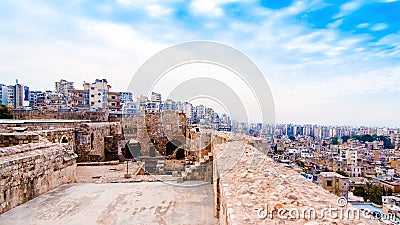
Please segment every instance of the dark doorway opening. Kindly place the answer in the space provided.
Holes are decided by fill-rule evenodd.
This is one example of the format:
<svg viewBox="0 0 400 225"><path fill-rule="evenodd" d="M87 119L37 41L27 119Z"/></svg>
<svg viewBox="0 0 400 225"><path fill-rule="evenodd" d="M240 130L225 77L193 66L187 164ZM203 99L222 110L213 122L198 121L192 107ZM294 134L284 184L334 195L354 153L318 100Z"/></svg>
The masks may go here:
<svg viewBox="0 0 400 225"><path fill-rule="evenodd" d="M179 148L176 153L176 159L181 160L179 159L184 159L185 157L185 153L184 149L180 148Z"/></svg>
<svg viewBox="0 0 400 225"><path fill-rule="evenodd" d="M167 156L172 155L173 155L174 151L182 145L183 144L179 141L175 139L171 141L169 141L166 145L166 154Z"/></svg>
<svg viewBox="0 0 400 225"><path fill-rule="evenodd" d="M137 141L133 139L128 141L125 147L125 158L139 158L141 155L141 144Z"/></svg>
<svg viewBox="0 0 400 225"><path fill-rule="evenodd" d="M150 149L150 155L151 157L155 157L156 155L156 150L154 146L151 146Z"/></svg>
<svg viewBox="0 0 400 225"><path fill-rule="evenodd" d="M61 140L61 143L68 143L68 141L67 137L63 136Z"/></svg>

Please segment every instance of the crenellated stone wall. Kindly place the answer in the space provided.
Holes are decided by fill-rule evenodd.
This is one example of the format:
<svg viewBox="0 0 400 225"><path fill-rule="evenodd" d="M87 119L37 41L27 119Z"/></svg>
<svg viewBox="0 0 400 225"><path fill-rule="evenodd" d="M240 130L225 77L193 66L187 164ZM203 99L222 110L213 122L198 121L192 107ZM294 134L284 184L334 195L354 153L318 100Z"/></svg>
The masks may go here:
<svg viewBox="0 0 400 225"><path fill-rule="evenodd" d="M73 151L68 148L68 144L54 143L33 143L1 148L0 159L0 213L7 211L54 188L66 183L70 183L75 181L76 155Z"/></svg>

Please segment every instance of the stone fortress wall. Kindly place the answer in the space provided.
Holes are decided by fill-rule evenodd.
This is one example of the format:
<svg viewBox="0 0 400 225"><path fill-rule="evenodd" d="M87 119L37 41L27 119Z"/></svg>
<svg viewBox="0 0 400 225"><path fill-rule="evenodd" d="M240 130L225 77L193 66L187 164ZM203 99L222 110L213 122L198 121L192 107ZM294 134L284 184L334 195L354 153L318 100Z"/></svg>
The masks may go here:
<svg viewBox="0 0 400 225"><path fill-rule="evenodd" d="M0 213L7 211L54 188L66 183L75 182L76 154L71 150L69 143L54 143L42 138L37 134L29 133L30 134L2 135L1 133L0 137L7 137L8 147L2 147L0 150L0 172L1 176L0 183ZM23 142L17 146L12 143Z"/></svg>
<svg viewBox="0 0 400 225"><path fill-rule="evenodd" d="M262 140L258 140L253 138L221 132L217 132L215 140L212 145L214 157L214 177L213 181L215 212L220 224L344 224L381 224L371 216L366 218L360 212L360 217L352 217L352 212L357 211L355 207L349 204L344 207L339 206L337 196L325 190L284 165L275 162L267 156L267 150ZM259 218L257 214L259 210L268 213L265 219ZM299 210L298 214L289 214L289 210ZM344 217L339 214L342 209L344 210ZM286 213L277 216L279 210ZM332 209L332 214L328 213L327 209ZM308 210L314 210L315 214Z"/></svg>
<svg viewBox="0 0 400 225"><path fill-rule="evenodd" d="M12 110L13 118L19 120L19 119L30 120L79 120L102 121L108 121L109 115L108 110L101 110L96 112L94 111L71 111L61 112L57 111L39 110Z"/></svg>

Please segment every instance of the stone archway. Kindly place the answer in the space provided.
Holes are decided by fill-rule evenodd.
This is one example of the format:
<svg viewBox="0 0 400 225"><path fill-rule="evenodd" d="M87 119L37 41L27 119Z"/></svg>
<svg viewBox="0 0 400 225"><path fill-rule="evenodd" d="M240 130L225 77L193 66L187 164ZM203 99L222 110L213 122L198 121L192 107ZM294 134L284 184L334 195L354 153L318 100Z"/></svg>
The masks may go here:
<svg viewBox="0 0 400 225"><path fill-rule="evenodd" d="M69 142L67 137L66 136L62 136L60 143L68 143Z"/></svg>
<svg viewBox="0 0 400 225"><path fill-rule="evenodd" d="M125 158L139 158L141 155L141 144L137 140L131 139L126 143L125 148Z"/></svg>
<svg viewBox="0 0 400 225"><path fill-rule="evenodd" d="M166 144L166 156L169 156L174 154L174 153L177 149L177 148L181 147L182 143L178 140L175 139L170 141Z"/></svg>

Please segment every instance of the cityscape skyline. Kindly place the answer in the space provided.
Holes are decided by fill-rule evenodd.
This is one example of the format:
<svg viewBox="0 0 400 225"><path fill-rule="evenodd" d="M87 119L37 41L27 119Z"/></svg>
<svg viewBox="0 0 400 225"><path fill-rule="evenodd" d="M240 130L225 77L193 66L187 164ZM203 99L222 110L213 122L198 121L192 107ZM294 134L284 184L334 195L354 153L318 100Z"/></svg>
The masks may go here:
<svg viewBox="0 0 400 225"><path fill-rule="evenodd" d="M29 103L29 97L25 96L26 93L30 93L37 94L37 93L50 94L50 98L53 98L53 94L62 93L66 95L70 92L71 93L76 92L74 91L82 92L81 88L75 88L76 81L68 81L62 78L60 80L54 82L53 88L47 88L42 90L32 89L29 85L25 85L25 83L20 81L19 79L15 79L15 84L22 85L21 87L25 90L25 94L22 95L22 99L25 105ZM400 126L382 126L376 125L354 124L331 124L317 123L297 122L290 121L288 122L275 122L274 125L278 127L285 126L300 126L301 128L306 127L311 127L315 126L320 127L346 127L361 128L365 127L370 128L381 128L396 129L400 128ZM227 114L226 115L230 117L229 113L223 111L219 111L214 108L213 105L205 104L200 101L195 100L188 102L192 104L194 110L197 106L203 106L211 109L220 116ZM146 96L149 101L151 101L153 94L157 95L163 103L171 100L174 102L185 103L187 102L178 99L174 99L166 98L161 93L152 92L150 95ZM129 98L139 105L143 95L134 95L133 93L126 91L121 91L113 92L109 91L110 94L122 93L131 94ZM258 121L250 121L249 125L263 124ZM82 87L84 87L91 83L91 82L82 81ZM2 85L9 86L14 84L7 85L9 84L0 81L0 89ZM97 82L104 80L107 82L105 78L101 79L96 79L94 84ZM242 121L238 121L233 118L231 119L237 122L242 123ZM67 103L68 107L72 107L71 103ZM23 106L31 108L28 104ZM121 102L125 102L125 98L123 101L121 96ZM113 85L108 84L110 89ZM4 95L0 95L0 97L4 97ZM198 104L194 103L198 101Z"/></svg>
<svg viewBox="0 0 400 225"><path fill-rule="evenodd" d="M114 90L127 90L126 85L140 65L151 56L170 45L191 40L212 40L230 45L249 55L265 74L275 100L276 108L276 122L363 125L374 126L400 126L397 116L400 106L395 103L400 96L399 55L399 17L397 12L400 6L398 1L390 0L362 1L282 1L278 2L229 0L225 1L192 1L188 4L178 1L168 3L119 0L121 1L99 3L74 1L69 3L31 2L2 2L0 46L2 59L0 70L0 78L6 83L12 83L16 77L29 82L32 89L41 89L50 85L55 76L61 76L68 80L93 80L100 75L108 76ZM171 80L172 84L180 80ZM161 93L165 90L155 90Z"/></svg>

